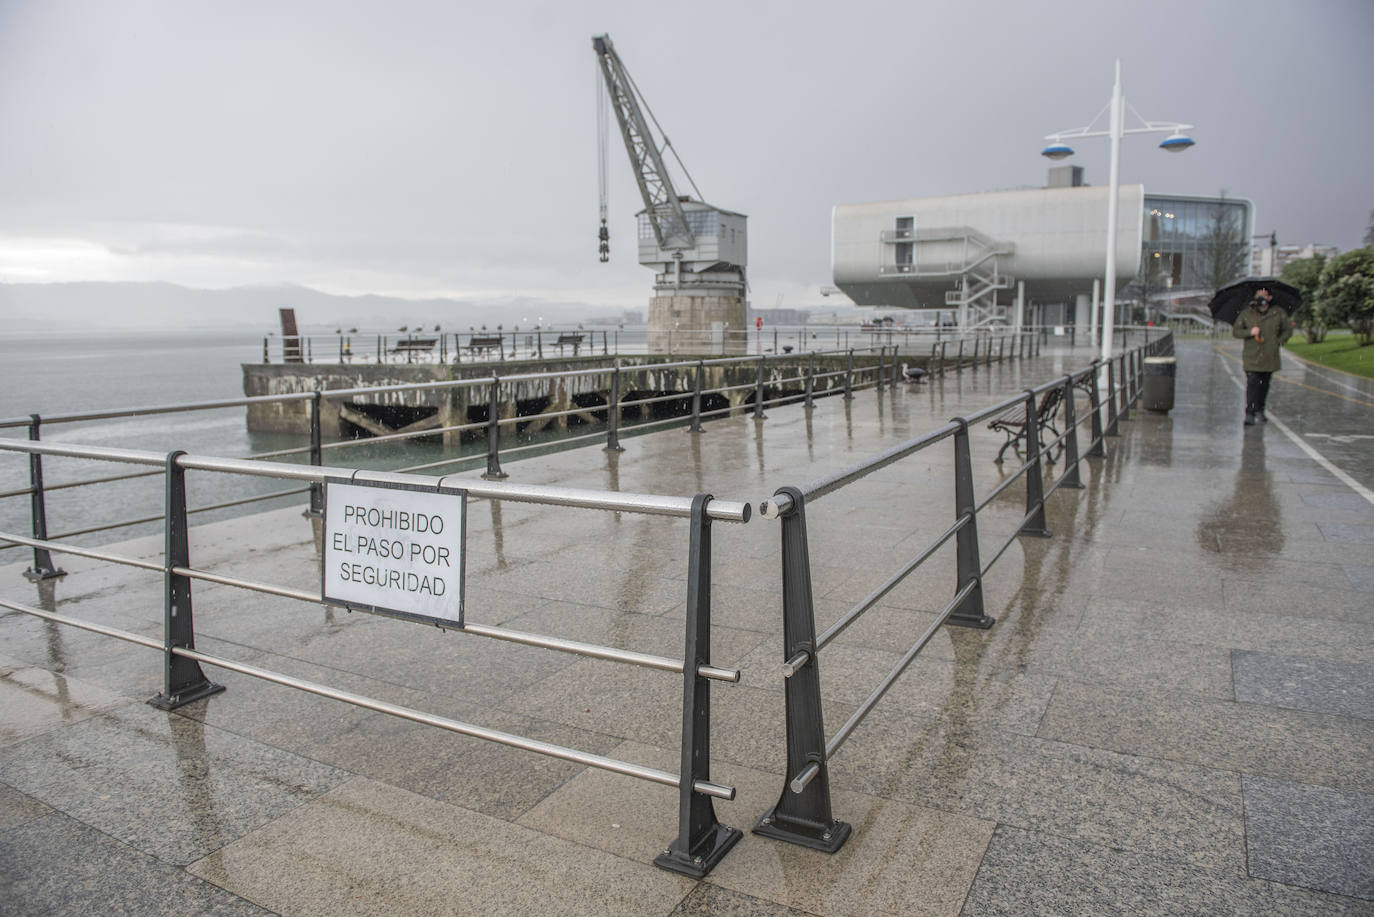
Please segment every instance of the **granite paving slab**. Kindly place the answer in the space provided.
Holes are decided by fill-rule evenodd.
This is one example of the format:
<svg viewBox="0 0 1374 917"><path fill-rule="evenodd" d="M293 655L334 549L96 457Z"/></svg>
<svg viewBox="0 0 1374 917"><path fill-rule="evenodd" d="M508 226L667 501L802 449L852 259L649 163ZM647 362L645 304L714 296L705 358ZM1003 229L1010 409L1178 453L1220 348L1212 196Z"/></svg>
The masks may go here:
<svg viewBox="0 0 1374 917"><path fill-rule="evenodd" d="M1061 917L1072 914L1148 915L1190 917L1201 914L1246 917L1361 913L1349 900L1239 875L1232 872L1164 861L1142 853L999 824L963 908L964 917L985 917L989 915Z"/></svg>
<svg viewBox="0 0 1374 917"><path fill-rule="evenodd" d="M8 745L128 704L131 698L106 690L95 684L57 672L0 657L0 705L6 712L0 724L0 746Z"/></svg>
<svg viewBox="0 0 1374 917"><path fill-rule="evenodd" d="M810 917L807 913L756 897L727 889L708 883L701 883L686 897L669 917Z"/></svg>
<svg viewBox="0 0 1374 917"><path fill-rule="evenodd" d="M0 833L0 915L193 914L214 917L266 917L270 912L58 812Z"/></svg>
<svg viewBox="0 0 1374 917"><path fill-rule="evenodd" d="M29 820L42 817L52 810L43 803L24 794L5 784L0 784L0 833Z"/></svg>
<svg viewBox="0 0 1374 917"><path fill-rule="evenodd" d="M1328 788L1246 775L1243 784L1246 812L1246 845L1251 876L1374 902L1374 795L1345 792Z"/></svg>
<svg viewBox="0 0 1374 917"><path fill-rule="evenodd" d="M1297 657L1234 650L1232 656L1236 701L1312 712L1374 719L1374 665L1338 662L1317 658Z"/></svg>
<svg viewBox="0 0 1374 917"><path fill-rule="evenodd" d="M1374 566L1363 564L1344 564L1343 569L1353 588L1364 593L1374 592Z"/></svg>
<svg viewBox="0 0 1374 917"><path fill-rule="evenodd" d="M830 773L834 785L1030 830L1038 830L1118 848L1137 850L1163 860L1243 873L1243 816L1238 776L1225 770L981 728L977 716L961 721L951 718L912 724L880 706L832 760Z"/></svg>
<svg viewBox="0 0 1374 917"><path fill-rule="evenodd" d="M993 828L990 822L847 791L832 794L836 817L852 823L853 834L840 851L832 855L747 833L757 818L774 804L783 786L774 774L725 763L712 769L712 778L737 788L735 802L713 801L719 822L745 830L746 835L709 876L707 882L813 914L956 914ZM589 769L526 814L519 823L632 858L649 856L676 834L675 790ZM616 754L671 769L677 753L629 743Z"/></svg>
<svg viewBox="0 0 1374 917"><path fill-rule="evenodd" d="M143 704L133 704L0 750L0 780L55 809L167 863L187 864L347 779L346 772Z"/></svg>
<svg viewBox="0 0 1374 917"><path fill-rule="evenodd" d="M1194 695L1148 690L1126 691L1064 680L1060 685L1037 734L1043 738L1155 758L1192 763L1230 771L1311 782L1339 789L1374 792L1374 720L1319 714L1208 699Z"/></svg>
<svg viewBox="0 0 1374 917"><path fill-rule="evenodd" d="M270 910L299 917L386 914L399 916L447 913L509 915L668 915L696 884L686 878L577 843L357 777L192 864L188 871Z"/></svg>

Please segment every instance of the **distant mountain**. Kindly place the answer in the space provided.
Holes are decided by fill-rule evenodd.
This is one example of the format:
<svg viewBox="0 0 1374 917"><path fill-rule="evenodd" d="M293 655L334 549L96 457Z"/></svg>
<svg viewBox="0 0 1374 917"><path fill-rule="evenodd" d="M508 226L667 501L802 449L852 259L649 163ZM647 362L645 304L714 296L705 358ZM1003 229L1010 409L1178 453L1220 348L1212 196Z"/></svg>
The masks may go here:
<svg viewBox="0 0 1374 917"><path fill-rule="evenodd" d="M401 326L433 328L436 323L451 331L479 325L520 324L522 318L536 312L548 323L572 323L607 311L604 305L513 296L479 302L450 299L410 299L377 295L341 296L293 285L198 289L166 283L121 283L83 282L43 284L0 283L0 331L220 328L252 328L267 332L278 330L278 308L294 307L301 332L357 327L365 331L392 331Z"/></svg>

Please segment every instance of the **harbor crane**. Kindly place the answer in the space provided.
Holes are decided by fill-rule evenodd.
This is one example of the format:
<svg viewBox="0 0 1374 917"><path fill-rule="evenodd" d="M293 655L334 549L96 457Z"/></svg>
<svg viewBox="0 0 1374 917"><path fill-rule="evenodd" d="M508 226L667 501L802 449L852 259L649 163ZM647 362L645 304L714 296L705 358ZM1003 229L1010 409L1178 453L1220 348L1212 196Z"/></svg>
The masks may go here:
<svg viewBox="0 0 1374 917"><path fill-rule="evenodd" d="M720 352L743 352L746 327L745 278L747 243L746 216L707 204L626 69L607 34L592 37L606 93L598 96L598 120L600 212L599 253L601 262L609 260L607 173L609 120L607 103L616 118L644 205L638 216L638 261L656 271L655 291L649 306L649 343L651 351L660 352L670 349ZM666 166L663 152L671 150L696 197L678 193Z"/></svg>

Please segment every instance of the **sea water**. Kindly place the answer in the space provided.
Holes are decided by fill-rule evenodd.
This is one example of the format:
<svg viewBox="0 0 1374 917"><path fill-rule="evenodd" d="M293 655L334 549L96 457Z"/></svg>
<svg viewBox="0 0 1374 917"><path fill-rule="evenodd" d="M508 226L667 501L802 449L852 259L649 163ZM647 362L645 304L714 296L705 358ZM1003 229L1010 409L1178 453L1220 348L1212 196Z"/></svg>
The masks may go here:
<svg viewBox="0 0 1374 917"><path fill-rule="evenodd" d="M246 330L196 331L80 333L0 333L0 420L43 417L243 398L242 364L262 361L262 336ZM162 455L174 450L217 457L242 457L258 453L309 446L306 434L249 433L244 406L67 423L41 422L42 441L150 451ZM142 466L46 456L42 463L48 532L54 536L130 520L161 516L165 484L161 474L83 487L47 489L59 484L153 470ZM325 451L324 464L387 470L481 451L480 444L470 443L460 448L412 441ZM187 474L188 502L193 509L303 487L299 482L194 471ZM0 498L0 531L31 535L30 497L24 492L30 483L30 461L26 454L0 451L0 493L11 494ZM94 545L161 531L160 520L77 536L72 543ZM196 523L308 501L300 494L195 515ZM0 428L0 438L28 439L28 426ZM0 550L0 564L28 557L25 549ZM296 455L273 460L307 462L308 456ZM473 467L471 462L428 473Z"/></svg>

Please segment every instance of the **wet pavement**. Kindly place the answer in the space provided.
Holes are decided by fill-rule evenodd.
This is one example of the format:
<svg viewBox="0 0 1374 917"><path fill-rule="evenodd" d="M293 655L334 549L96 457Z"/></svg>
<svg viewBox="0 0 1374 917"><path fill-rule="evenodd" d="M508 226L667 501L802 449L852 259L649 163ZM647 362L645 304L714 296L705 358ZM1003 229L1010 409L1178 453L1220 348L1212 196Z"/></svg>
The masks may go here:
<svg viewBox="0 0 1374 917"><path fill-rule="evenodd" d="M740 684L712 684L712 778L739 791L715 811L745 839L700 883L650 865L676 831L676 790L407 722L213 668L226 692L167 714L142 703L163 688L157 652L10 612L0 616L0 913L281 914L1374 914L1374 384L1289 361L1273 385L1269 425L1243 428L1238 341L1180 341L1175 408L1166 416L1135 411L1103 458L1082 462L1083 490L1057 490L1046 508L1050 538L1016 538L983 582L992 630L943 629L831 761L833 809L855 832L834 856L746 833L782 790L785 766L778 522L714 523L712 662L743 669ZM206 652L451 718L675 772L682 693L679 676L196 583L197 647ZM722 418L696 436L677 429L625 439L623 455L585 449L505 465L516 482L757 501L785 485L801 485L1090 359L1083 348L892 390L770 409L768 419ZM478 500L469 505L468 620L652 653L681 655L687 576L683 520ZM806 506L817 620L826 627L953 522L952 455L947 441ZM825 720L833 735L953 595L954 558L943 550L820 653ZM192 529L195 567L293 588L319 590L316 533L297 507ZM161 576L67 556L67 578L34 587L13 566L0 568L0 597L147 635L161 635ZM1024 491L1016 484L979 514L984 562L1021 523ZM978 425L972 459L980 499L1008 472L991 462L1002 438ZM160 538L109 549L158 561Z"/></svg>

